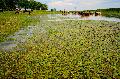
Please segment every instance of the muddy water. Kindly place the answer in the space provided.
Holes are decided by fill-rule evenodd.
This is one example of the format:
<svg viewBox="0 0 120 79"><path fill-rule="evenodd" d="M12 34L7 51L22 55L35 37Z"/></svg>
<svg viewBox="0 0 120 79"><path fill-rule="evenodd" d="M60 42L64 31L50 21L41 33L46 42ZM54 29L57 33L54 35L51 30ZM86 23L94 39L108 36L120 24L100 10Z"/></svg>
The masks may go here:
<svg viewBox="0 0 120 79"><path fill-rule="evenodd" d="M51 15L46 15L36 16L33 18L40 18L40 24L38 25L35 24L35 26L28 26L27 28L23 28L17 32L13 35L12 35L7 38L8 40L4 42L0 43L0 51L5 51L10 52L8 51L13 51L15 47L17 47L18 44L23 44L30 38L35 34L37 35L37 33L44 32L45 32L44 24L48 22L46 21L58 21L73 20L100 20L109 21L120 22L120 19L111 17L97 16L86 16L82 17L84 16L74 15L66 15L64 16L60 14L55 14L57 15L49 14ZM22 49L17 49L20 50Z"/></svg>

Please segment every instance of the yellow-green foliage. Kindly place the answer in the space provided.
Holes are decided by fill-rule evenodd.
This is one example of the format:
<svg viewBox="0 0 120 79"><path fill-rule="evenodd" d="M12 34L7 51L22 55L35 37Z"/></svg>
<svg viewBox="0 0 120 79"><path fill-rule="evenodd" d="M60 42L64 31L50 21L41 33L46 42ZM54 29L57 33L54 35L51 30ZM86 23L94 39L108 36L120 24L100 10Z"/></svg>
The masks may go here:
<svg viewBox="0 0 120 79"><path fill-rule="evenodd" d="M5 40L7 36L8 36L12 34L21 28L27 26L32 23L35 23L37 21L34 19L32 19L32 15L28 15L28 13L22 14L24 13L16 14L14 13L16 12L3 12L5 13L0 13L0 42Z"/></svg>
<svg viewBox="0 0 120 79"><path fill-rule="evenodd" d="M0 13L0 42L6 40L6 37L12 34L21 28L29 25L32 23L32 24L36 22L39 22L38 18L31 18L34 16L42 14L56 14L60 12L56 12L44 11L34 10L31 14L30 16L28 13L21 13L20 11L20 14L15 14L15 12L11 11L12 12L7 11L9 12Z"/></svg>
<svg viewBox="0 0 120 79"><path fill-rule="evenodd" d="M35 30L34 36L30 39L23 45L19 45L18 48L24 48L24 50L19 51L15 51L7 53L0 53L0 76L2 79L7 78L18 78L22 79L26 78L45 79L51 78L56 79L58 78L63 79L65 78L70 79L104 79L112 79L114 78L119 79L120 77L120 51L119 53L120 45L120 31L119 33L120 26L119 28L120 24L119 22L96 21L75 21L69 20L71 21L51 22L42 23L42 26ZM38 30L41 28L42 28L42 30Z"/></svg>

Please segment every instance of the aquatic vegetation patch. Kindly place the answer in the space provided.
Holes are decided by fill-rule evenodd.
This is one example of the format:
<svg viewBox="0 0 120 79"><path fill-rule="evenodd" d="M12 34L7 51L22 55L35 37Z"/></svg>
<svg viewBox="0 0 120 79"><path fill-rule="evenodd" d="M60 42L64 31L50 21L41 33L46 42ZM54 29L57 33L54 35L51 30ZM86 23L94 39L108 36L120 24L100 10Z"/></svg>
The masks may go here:
<svg viewBox="0 0 120 79"><path fill-rule="evenodd" d="M33 37L29 39L28 40L27 42L21 45L18 45L18 48L24 48L24 50L19 51L15 51L7 53L0 53L0 64L1 66L0 71L1 78L54 78L58 78L62 79L67 78L76 78L74 79L83 78L87 79L92 78L94 79L99 78L120 78L120 53L119 55L120 47L120 23L118 22L98 21L76 21L70 20L68 21L56 21L58 22L50 21L43 21L39 28L35 30Z"/></svg>

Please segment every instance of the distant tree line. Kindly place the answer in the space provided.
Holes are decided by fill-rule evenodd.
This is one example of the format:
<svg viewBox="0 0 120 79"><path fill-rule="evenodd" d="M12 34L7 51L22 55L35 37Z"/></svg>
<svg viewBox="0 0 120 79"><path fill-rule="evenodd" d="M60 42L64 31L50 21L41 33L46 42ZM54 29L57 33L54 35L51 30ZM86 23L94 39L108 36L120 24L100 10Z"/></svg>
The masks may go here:
<svg viewBox="0 0 120 79"><path fill-rule="evenodd" d="M110 8L106 9L97 9L97 11L103 11L101 12L105 11L109 11L116 12L120 12L120 8Z"/></svg>
<svg viewBox="0 0 120 79"><path fill-rule="evenodd" d="M120 12L120 8L109 8L107 9L103 9L91 10L84 10L81 12Z"/></svg>
<svg viewBox="0 0 120 79"><path fill-rule="evenodd" d="M47 10L48 8L49 7L45 4L40 3L42 2L38 2L34 0L0 0L0 9L12 11L16 9L17 8L26 8L24 9L30 8L34 10L36 9L37 10Z"/></svg>

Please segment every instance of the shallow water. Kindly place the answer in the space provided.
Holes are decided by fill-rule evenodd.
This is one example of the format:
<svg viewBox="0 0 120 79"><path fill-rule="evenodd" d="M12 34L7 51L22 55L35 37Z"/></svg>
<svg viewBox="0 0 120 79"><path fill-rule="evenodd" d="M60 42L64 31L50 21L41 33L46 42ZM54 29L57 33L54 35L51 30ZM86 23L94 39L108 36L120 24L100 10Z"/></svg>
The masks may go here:
<svg viewBox="0 0 120 79"><path fill-rule="evenodd" d="M22 43L24 43L28 38L32 36L32 32L35 26L28 26L27 28L23 29L20 30L13 35L12 35L7 38L8 40L4 42L0 43L0 50L3 51L12 51L15 46L16 48L17 44Z"/></svg>
<svg viewBox="0 0 120 79"><path fill-rule="evenodd" d="M75 15L70 14L68 15L57 14L55 15L48 15L49 19L53 19L51 20L47 20L50 21L58 21L71 20L98 20L107 21L120 22L120 19L118 18L112 17L98 16L93 15L89 16L85 16Z"/></svg>
<svg viewBox="0 0 120 79"><path fill-rule="evenodd" d="M8 40L4 42L0 43L0 51L8 51L6 52L11 51L13 51L15 47L17 47L18 44L24 44L29 38L33 36L33 34L37 34L36 35L40 33L45 32L44 24L48 23L47 22L47 21L51 21L55 22L56 21L61 21L59 22L63 21L64 22L66 20L100 20L109 21L120 22L120 19L118 18L109 17L101 16L90 16L84 17L77 15L68 15L54 14L49 14L51 15L46 15L36 16L33 18L40 18L41 22L39 25L31 26L26 27L28 28L23 28L17 32L13 35L10 36L6 39L11 39L13 40Z"/></svg>

